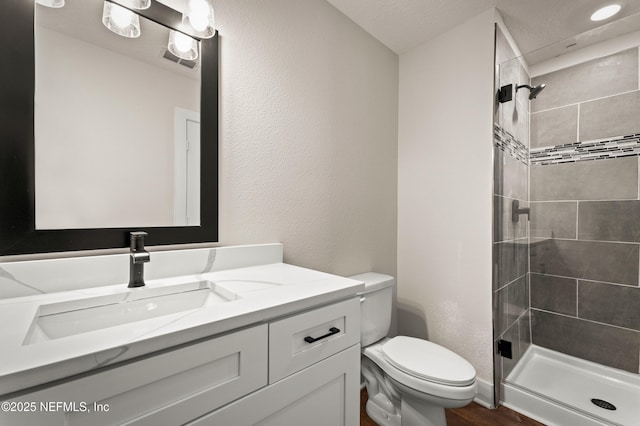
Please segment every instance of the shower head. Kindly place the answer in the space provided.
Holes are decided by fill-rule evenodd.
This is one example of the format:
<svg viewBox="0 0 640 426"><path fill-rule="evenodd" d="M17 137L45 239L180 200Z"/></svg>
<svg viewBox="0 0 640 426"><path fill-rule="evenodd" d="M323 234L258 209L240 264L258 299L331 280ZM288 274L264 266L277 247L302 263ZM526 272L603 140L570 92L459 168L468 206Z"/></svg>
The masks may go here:
<svg viewBox="0 0 640 426"><path fill-rule="evenodd" d="M528 88L530 91L529 100L535 99L537 96L546 86L545 84L541 84L537 86L532 87L528 85L524 84L526 85L520 85L516 87L516 92L521 88Z"/></svg>

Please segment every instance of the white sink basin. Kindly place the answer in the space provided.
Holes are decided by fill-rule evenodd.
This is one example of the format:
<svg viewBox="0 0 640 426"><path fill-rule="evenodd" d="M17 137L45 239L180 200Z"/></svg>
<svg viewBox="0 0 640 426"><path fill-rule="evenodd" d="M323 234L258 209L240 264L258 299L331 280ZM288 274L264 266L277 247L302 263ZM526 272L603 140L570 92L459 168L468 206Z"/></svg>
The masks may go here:
<svg viewBox="0 0 640 426"><path fill-rule="evenodd" d="M237 299L236 295L216 291L214 284L208 281L198 281L189 283L153 288L144 287L126 290L119 293L43 305L40 306L23 344L26 345L79 334L163 316L188 312Z"/></svg>

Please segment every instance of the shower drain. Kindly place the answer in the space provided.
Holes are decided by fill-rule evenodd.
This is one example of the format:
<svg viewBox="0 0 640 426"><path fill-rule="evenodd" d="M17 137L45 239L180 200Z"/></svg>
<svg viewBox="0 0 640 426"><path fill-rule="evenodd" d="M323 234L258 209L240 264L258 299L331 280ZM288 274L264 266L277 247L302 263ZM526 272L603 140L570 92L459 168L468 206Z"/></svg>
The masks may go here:
<svg viewBox="0 0 640 426"><path fill-rule="evenodd" d="M593 398L595 399L591 399L591 402L595 405L601 408L608 410L617 410L616 406L606 401L599 399Z"/></svg>

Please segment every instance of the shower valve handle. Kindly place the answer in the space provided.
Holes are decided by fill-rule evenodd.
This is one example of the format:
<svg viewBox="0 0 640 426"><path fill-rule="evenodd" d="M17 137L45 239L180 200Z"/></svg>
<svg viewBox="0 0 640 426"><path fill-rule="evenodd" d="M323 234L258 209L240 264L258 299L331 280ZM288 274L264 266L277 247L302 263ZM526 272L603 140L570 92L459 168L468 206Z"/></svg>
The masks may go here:
<svg viewBox="0 0 640 426"><path fill-rule="evenodd" d="M513 200L512 203L512 221L516 223L519 222L519 216L523 214L527 214L527 220L530 220L530 209L529 207L525 208L520 208L519 205L519 200Z"/></svg>

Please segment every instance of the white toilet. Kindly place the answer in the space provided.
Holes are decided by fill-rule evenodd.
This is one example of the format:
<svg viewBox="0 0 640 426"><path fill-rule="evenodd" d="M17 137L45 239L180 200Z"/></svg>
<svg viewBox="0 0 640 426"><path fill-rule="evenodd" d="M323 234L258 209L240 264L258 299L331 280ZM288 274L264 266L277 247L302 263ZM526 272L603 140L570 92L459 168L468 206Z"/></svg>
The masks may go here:
<svg viewBox="0 0 640 426"><path fill-rule="evenodd" d="M390 327L394 278L390 276L371 272L349 277L365 283L365 289L361 295L361 343L362 347L361 372L364 377L369 397L366 407L367 414L381 426L446 426L444 408L462 407L470 403L477 393L476 372L470 363L455 353L441 346L425 340L403 336L391 338L386 337Z"/></svg>

